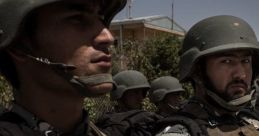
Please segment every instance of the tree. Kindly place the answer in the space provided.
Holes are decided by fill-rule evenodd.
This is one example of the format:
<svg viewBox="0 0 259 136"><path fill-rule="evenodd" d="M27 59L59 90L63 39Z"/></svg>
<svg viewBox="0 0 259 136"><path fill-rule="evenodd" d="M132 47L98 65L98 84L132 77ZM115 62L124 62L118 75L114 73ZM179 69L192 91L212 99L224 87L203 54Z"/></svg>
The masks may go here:
<svg viewBox="0 0 259 136"><path fill-rule="evenodd" d="M148 78L150 80L154 79L161 76L168 75L178 77L179 71L178 65L179 63L179 57L178 52L179 52L182 41L179 37L167 35L163 35L159 36L154 39L147 40L143 42L138 41L126 40L125 41L123 45L123 51L119 51L119 48L116 49L114 59L113 73L116 73L122 70L128 69L132 69L140 71L145 74Z"/></svg>

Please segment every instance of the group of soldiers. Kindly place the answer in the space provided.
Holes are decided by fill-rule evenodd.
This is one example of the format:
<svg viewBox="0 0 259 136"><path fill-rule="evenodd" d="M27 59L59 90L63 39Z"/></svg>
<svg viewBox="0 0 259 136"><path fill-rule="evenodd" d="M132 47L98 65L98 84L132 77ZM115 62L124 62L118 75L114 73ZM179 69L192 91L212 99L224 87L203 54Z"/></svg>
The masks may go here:
<svg viewBox="0 0 259 136"><path fill-rule="evenodd" d="M170 76L163 76L156 79L149 83L145 75L138 71L134 70L126 70L116 74L113 79L117 86L118 87L110 92L111 101L115 101L115 105L109 113L118 112L124 112L134 110L139 110L143 109L143 101L147 96L153 104L157 107L157 113L162 116L168 116L178 111L183 102L185 95L185 91L177 78Z"/></svg>
<svg viewBox="0 0 259 136"><path fill-rule="evenodd" d="M201 136L205 135L214 136L259 136L259 114L256 108L259 105L252 103L256 95L255 91L258 86L256 80L259 70L258 64L259 46L255 33L249 24L241 18L227 15L214 16L202 20L193 25L184 38L180 55L180 72L179 81L173 77L167 76L156 79L149 84L144 75L136 71L127 71L119 73L113 77L110 73L112 67L110 47L115 40L108 28L112 19L126 4L126 0L0 0L0 72L13 87L14 100L11 107L0 115L0 136L103 136L107 135L114 136L149 136L153 135L160 136ZM88 111L82 109L85 97L98 97L111 91L111 98L119 103L114 109L119 112L106 114L95 123L89 121ZM159 109L157 113L141 110L141 101L147 94L148 89L150 99ZM183 103L180 96L185 92L179 83L190 82L194 89L194 95ZM121 94L114 91L119 89Z"/></svg>

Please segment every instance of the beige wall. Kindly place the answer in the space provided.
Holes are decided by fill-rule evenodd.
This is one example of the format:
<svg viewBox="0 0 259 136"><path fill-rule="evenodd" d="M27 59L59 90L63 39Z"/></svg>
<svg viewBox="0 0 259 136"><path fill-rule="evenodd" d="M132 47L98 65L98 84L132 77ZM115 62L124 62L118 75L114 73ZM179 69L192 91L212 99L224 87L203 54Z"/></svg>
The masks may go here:
<svg viewBox="0 0 259 136"><path fill-rule="evenodd" d="M171 34L173 35L174 33L170 32L170 30L166 31L153 28L154 29L145 27L144 26L143 24L131 24L125 25L125 24L121 26L117 25L115 26L111 26L110 29L114 36L119 40L120 34L120 28L122 28L122 38L123 40L127 39L134 40L140 40L138 41L148 40L150 38L154 38L156 36L163 34ZM184 36L176 33L174 34L177 35L181 37Z"/></svg>

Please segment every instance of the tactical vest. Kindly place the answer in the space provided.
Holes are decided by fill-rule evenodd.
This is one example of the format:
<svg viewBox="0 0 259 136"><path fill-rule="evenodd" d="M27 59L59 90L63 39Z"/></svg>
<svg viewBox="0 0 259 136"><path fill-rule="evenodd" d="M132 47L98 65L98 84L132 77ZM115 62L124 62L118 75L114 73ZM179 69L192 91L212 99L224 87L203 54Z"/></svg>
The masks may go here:
<svg viewBox="0 0 259 136"><path fill-rule="evenodd" d="M209 109L206 105L199 101L194 99L193 99L189 101L189 103L184 107L183 111L174 116L166 118L158 122L159 129L164 128L167 126L173 126L177 124L180 124L188 129L188 133L192 136L255 136L259 135L259 123L258 118L256 114L253 114L253 111L249 112L241 112L235 116L226 115L222 116L217 116L213 114L212 109ZM170 133L170 131L167 132Z"/></svg>
<svg viewBox="0 0 259 136"><path fill-rule="evenodd" d="M92 122L89 122L87 118L83 119L87 119L78 125L74 131L74 132L67 134L68 133L65 134L58 130L53 127L47 123L43 121L41 121L37 119L28 112L23 109L19 106L15 104L11 111L5 112L0 116L0 135L3 136L107 136L99 130Z"/></svg>
<svg viewBox="0 0 259 136"><path fill-rule="evenodd" d="M152 112L149 112L141 110L133 110L131 111L124 112L118 113L107 113L103 115L103 116L99 118L96 124L100 129L108 135L111 136L152 136L156 133L154 133L154 129L156 122L162 118L162 117Z"/></svg>

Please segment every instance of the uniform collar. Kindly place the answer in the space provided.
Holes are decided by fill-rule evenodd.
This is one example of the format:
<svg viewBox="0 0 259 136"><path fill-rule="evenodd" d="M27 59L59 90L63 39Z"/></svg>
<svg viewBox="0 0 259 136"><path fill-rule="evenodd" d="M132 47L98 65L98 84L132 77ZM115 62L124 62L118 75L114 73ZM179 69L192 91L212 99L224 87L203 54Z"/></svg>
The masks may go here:
<svg viewBox="0 0 259 136"><path fill-rule="evenodd" d="M70 133L64 133L61 131L55 128L45 121L41 120L18 104L14 102L12 105L10 112L12 112L16 114L22 118L26 123L27 126L34 130L39 131L42 133L44 133L45 136L51 135L55 136L59 136L65 134L65 135L82 136L87 134L89 130L89 118L88 113L84 110L82 110L83 114L83 118L82 119Z"/></svg>

